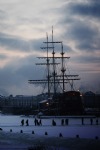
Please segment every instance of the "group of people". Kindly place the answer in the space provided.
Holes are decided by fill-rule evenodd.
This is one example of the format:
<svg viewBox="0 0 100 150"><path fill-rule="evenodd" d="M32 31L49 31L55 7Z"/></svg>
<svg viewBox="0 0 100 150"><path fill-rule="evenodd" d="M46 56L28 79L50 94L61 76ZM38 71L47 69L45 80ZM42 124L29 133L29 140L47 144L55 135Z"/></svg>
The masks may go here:
<svg viewBox="0 0 100 150"><path fill-rule="evenodd" d="M62 119L61 122L62 127L64 125L68 125L68 118L64 119L66 120Z"/></svg>
<svg viewBox="0 0 100 150"><path fill-rule="evenodd" d="M68 118L64 119L61 120L61 125L64 126L64 125L68 125ZM52 125L55 126L56 126L56 123L54 119L52 121Z"/></svg>
<svg viewBox="0 0 100 150"><path fill-rule="evenodd" d="M93 118L90 118L90 124L93 125ZM82 125L84 125L84 118L82 116ZM98 125L98 117L95 122L96 125Z"/></svg>
<svg viewBox="0 0 100 150"><path fill-rule="evenodd" d="M37 126L42 126L42 120L40 118L39 121L36 117L34 120L34 125ZM21 121L21 126L24 126L25 123L27 127L28 125L29 127L29 122L27 118L26 122L23 118ZM62 119L61 122L62 127L64 125L68 125L68 119L64 119L66 120ZM51 125L56 126L56 120L55 122L53 118L52 123L53 124Z"/></svg>
<svg viewBox="0 0 100 150"><path fill-rule="evenodd" d="M34 121L34 125L37 126L42 126L42 120L40 119L35 118ZM70 124L69 123L69 122L68 118L64 119L61 119L61 124L62 126ZM26 122L23 118L21 121L21 126L24 126L25 123L27 127L28 125L29 127L29 122L27 118ZM56 126L56 122L53 118L52 122L52 126ZM94 123L93 120L94 122L93 118L90 118L90 123L91 125L94 124ZM84 117L81 118L82 121L82 125L84 125ZM95 124L98 125L98 118L95 120Z"/></svg>
<svg viewBox="0 0 100 150"><path fill-rule="evenodd" d="M91 125L93 124L93 118L90 119ZM96 119L95 123L96 121L96 125L98 125L98 119Z"/></svg>
<svg viewBox="0 0 100 150"><path fill-rule="evenodd" d="M34 121L35 126L41 126L42 124L41 118L40 120L39 120L35 118ZM26 122L23 118L21 121L21 126L24 126L25 122L27 127L28 125L29 127L29 122L27 118Z"/></svg>
<svg viewBox="0 0 100 150"><path fill-rule="evenodd" d="M29 126L29 123L28 118L25 123L24 119L21 120L21 124L23 127L26 122L26 126Z"/></svg>
<svg viewBox="0 0 100 150"><path fill-rule="evenodd" d="M42 126L42 122L40 118L39 121L36 117L34 121L35 126Z"/></svg>

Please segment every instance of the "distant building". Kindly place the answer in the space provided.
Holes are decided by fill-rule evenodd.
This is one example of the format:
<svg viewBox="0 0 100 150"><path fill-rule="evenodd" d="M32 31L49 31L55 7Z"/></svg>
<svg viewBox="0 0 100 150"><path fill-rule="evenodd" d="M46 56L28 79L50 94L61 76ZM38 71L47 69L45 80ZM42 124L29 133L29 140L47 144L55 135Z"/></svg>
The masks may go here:
<svg viewBox="0 0 100 150"><path fill-rule="evenodd" d="M54 115L54 114L58 115L77 114L81 114L85 109L85 114L88 110L89 114L91 110L92 114L96 114L96 113L100 114L100 94L96 94L90 91L84 93L81 97L79 92L69 91L70 92L66 92L63 94L59 94L55 97L50 99L47 98L47 94L43 94L35 96L32 96L16 95L14 98L13 95L7 96L9 97L0 96L0 111L4 112L5 113L22 114L34 114L39 111L42 111L46 113L46 114L50 113L48 114Z"/></svg>
<svg viewBox="0 0 100 150"><path fill-rule="evenodd" d="M96 115L100 116L100 94L96 94L90 91L86 92L83 96L83 99L84 103L85 113L88 114Z"/></svg>
<svg viewBox="0 0 100 150"><path fill-rule="evenodd" d="M16 113L14 114L20 113L18 114L23 113L21 114L27 113L31 113L35 110L33 109L36 109L37 105L36 101L36 97L34 96L28 96L18 95L14 97L11 95L7 97L3 97L0 101L0 104L2 112L7 113Z"/></svg>
<svg viewBox="0 0 100 150"><path fill-rule="evenodd" d="M83 97L84 105L85 108L100 108L100 94L96 94L90 91L89 91L85 93L84 93Z"/></svg>
<svg viewBox="0 0 100 150"><path fill-rule="evenodd" d="M83 96L84 102L84 107L87 108L94 108L95 107L94 103L95 105L95 93L94 93L90 91L86 92Z"/></svg>
<svg viewBox="0 0 100 150"><path fill-rule="evenodd" d="M11 105L15 107L25 107L23 108L27 107L31 107L30 108L34 105L34 100L36 99L32 96L28 96L19 95L15 96L12 100L11 98Z"/></svg>
<svg viewBox="0 0 100 150"><path fill-rule="evenodd" d="M95 97L95 107L100 109L100 94L96 94Z"/></svg>

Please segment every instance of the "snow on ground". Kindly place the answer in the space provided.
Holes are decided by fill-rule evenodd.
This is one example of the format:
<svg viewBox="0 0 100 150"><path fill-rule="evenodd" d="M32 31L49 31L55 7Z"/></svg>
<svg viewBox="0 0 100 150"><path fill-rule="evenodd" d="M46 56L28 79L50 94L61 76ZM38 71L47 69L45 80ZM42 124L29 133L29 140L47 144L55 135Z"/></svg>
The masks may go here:
<svg viewBox="0 0 100 150"><path fill-rule="evenodd" d="M55 147L55 145L58 149L59 150L82 149L87 150L87 148L93 150L97 150L97 146L98 146L100 150L100 118L98 118L99 121L97 126L96 124L96 118L93 118L93 125L90 124L90 117L84 118L84 125L82 125L82 121L81 118L77 117L69 117L69 124L67 125L61 126L61 120L62 118L47 118L41 119L42 121L42 126L35 126L34 123L34 118L32 117L21 116L3 115L1 113L0 118L0 128L4 129L2 130L4 131L0 131L0 150L7 148L8 150L12 147L13 150L14 150L15 147L21 150L23 149L27 149L29 146L38 145L46 145ZM24 119L24 121L29 120L29 126L25 126L27 125L25 123L24 126L21 126L21 120ZM52 126L52 119L54 119L56 122L56 126ZM62 135L62 137L59 137L60 132ZM44 134L47 132L47 135ZM34 134L32 134L33 132L34 130ZM79 137L79 138L76 137L80 136ZM20 132L22 131L23 133Z"/></svg>
<svg viewBox="0 0 100 150"><path fill-rule="evenodd" d="M32 147L33 148L37 146L42 146L46 148L41 150L81 150L100 150L100 140L98 139L91 139L75 138L71 138L57 137L41 136L31 134L23 133L12 133L8 132L0 131L0 150L16 150L14 149L22 150L26 149L27 150L36 150L36 149L28 149ZM40 150L38 148L37 150Z"/></svg>
<svg viewBox="0 0 100 150"><path fill-rule="evenodd" d="M42 126L35 126L34 123L34 118L32 117L20 116L16 116L8 115L10 116L4 115L0 115L0 126L3 130L4 131L8 131L8 133L11 129L13 131L11 132L20 133L21 129L23 132L23 133L27 133L32 134L32 132L33 130L36 135L45 135L45 132L47 132L49 137L50 136L58 137L60 133L64 136L62 137L69 137L73 138L77 136L75 135L79 135L82 138L92 138L94 139L97 135L100 138L100 118L98 119L99 121L98 123L99 125L96 125L96 118L93 118L93 125L90 124L90 118L84 118L84 125L82 125L82 121L81 118L69 118L69 123L67 127L67 125L61 126L61 118L53 118L55 120L56 124L56 126L52 126L52 118L44 119L40 119L42 120ZM29 126L25 126L27 125L25 123L24 126L21 126L21 120L24 119L24 123L28 118L29 122Z"/></svg>

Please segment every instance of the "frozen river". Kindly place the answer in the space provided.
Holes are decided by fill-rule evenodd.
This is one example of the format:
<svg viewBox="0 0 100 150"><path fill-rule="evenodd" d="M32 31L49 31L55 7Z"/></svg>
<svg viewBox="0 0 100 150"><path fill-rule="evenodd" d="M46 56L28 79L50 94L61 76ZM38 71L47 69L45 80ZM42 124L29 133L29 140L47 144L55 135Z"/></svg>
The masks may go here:
<svg viewBox="0 0 100 150"><path fill-rule="evenodd" d="M20 133L22 129L23 134L24 133L27 133L32 134L33 130L36 135L45 135L46 131L49 137L50 136L54 136L58 137L60 133L61 133L63 137L76 137L76 135L79 135L80 138L93 138L93 140L96 136L100 138L100 118L98 118L98 125L96 125L96 118L93 118L93 122L91 126L91 124L90 117L84 118L84 125L82 125L82 119L78 117L71 117L73 118L68 117L68 125L61 125L61 119L63 118L47 118L41 119L42 121L42 126L35 126L34 122L34 118L33 117L19 116L6 115L0 114L0 128L4 129L3 130L3 131L10 132L11 130L13 131L11 132ZM21 120L24 119L24 123L28 118L29 123L29 127L28 125L27 127L25 123L24 126L21 126ZM52 119L54 119L56 123L56 126L52 126Z"/></svg>

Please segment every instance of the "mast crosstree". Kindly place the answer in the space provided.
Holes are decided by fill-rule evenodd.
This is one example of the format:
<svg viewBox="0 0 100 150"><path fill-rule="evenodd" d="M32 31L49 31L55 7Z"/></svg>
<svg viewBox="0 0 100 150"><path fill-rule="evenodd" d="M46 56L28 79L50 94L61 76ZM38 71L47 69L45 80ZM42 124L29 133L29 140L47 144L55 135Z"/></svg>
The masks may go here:
<svg viewBox="0 0 100 150"><path fill-rule="evenodd" d="M47 67L47 74L46 79L36 80L29 80L27 81L31 84L47 84L48 88L48 98L50 97L51 89L52 84L53 86L53 93L56 94L58 85L60 85L61 89L62 89L62 93L66 92L65 85L68 84L70 85L72 91L73 89L74 91L73 82L75 80L79 80L81 79L77 76L79 75L72 75L66 74L66 69L64 65L64 63L65 59L69 59L71 57L66 57L64 52L63 49L63 42L61 41L54 41L53 36L53 26L52 29L52 41L49 41L48 38L48 34L46 34L46 42L42 42L47 45L45 47L41 47L41 49L46 49L47 53L47 56L45 57L37 57L40 59L46 59L46 63L36 63L36 65L46 65ZM60 52L61 56L59 57L55 56L55 44L59 44L61 47L61 54ZM58 65L61 64L61 74L58 74L56 68L57 64ZM52 55L50 58L49 55L49 49L52 49ZM57 62L56 63L56 59L61 59L61 63ZM51 68L50 66L52 66L52 72L52 74L50 70Z"/></svg>

